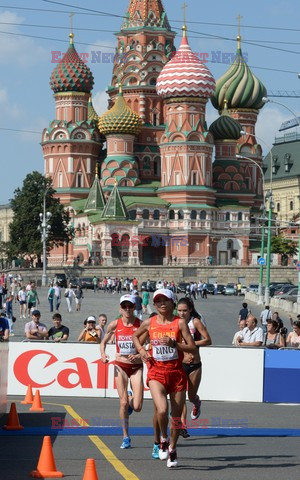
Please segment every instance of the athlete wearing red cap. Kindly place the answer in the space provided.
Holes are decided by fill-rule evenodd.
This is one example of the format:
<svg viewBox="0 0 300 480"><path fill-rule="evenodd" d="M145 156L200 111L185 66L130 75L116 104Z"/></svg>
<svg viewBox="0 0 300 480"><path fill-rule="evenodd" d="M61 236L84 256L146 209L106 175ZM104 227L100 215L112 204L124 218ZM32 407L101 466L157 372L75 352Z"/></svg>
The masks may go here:
<svg viewBox="0 0 300 480"><path fill-rule="evenodd" d="M174 293L167 289L161 289L156 291L153 297L153 301L158 314L149 319L144 321L133 337L133 341L144 362L148 362L148 373L147 380L155 407L161 434L159 457L162 461L168 459L167 467L177 467L177 459L176 446L179 433L179 429L171 428L171 438L169 442L167 431L168 425L168 408L167 395L170 395L172 418L180 418L185 400L187 379L182 366L183 352L195 352L195 344L187 326L185 320L173 315L175 300ZM150 341L150 348L147 352L143 346L146 332Z"/></svg>

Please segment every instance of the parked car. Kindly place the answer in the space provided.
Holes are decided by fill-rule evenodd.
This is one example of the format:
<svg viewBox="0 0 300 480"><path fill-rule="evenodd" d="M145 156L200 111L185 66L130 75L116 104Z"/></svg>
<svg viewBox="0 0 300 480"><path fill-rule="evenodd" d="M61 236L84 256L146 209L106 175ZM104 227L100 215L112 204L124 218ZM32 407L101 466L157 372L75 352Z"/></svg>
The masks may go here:
<svg viewBox="0 0 300 480"><path fill-rule="evenodd" d="M68 285L71 285L72 288L76 288L79 284L80 286L80 281L78 277L73 277L75 278L70 278L68 282Z"/></svg>
<svg viewBox="0 0 300 480"><path fill-rule="evenodd" d="M237 290L235 284L231 283L230 283L225 286L224 294L227 295L237 295Z"/></svg>
<svg viewBox="0 0 300 480"><path fill-rule="evenodd" d="M283 294L276 298L279 298L283 300L287 300L293 302L297 302L298 291L298 287L294 287L287 292L288 293Z"/></svg>
<svg viewBox="0 0 300 480"><path fill-rule="evenodd" d="M297 287L296 285L292 285L288 284L289 285L281 285L279 289L275 290L274 297L277 298L279 296L289 293L289 291Z"/></svg>
<svg viewBox="0 0 300 480"><path fill-rule="evenodd" d="M186 293L187 289L190 285L190 283L188 282L179 282L176 288L177 293Z"/></svg>
<svg viewBox="0 0 300 480"><path fill-rule="evenodd" d="M258 289L259 285L257 284L250 284L248 288L247 289L248 292L257 293L258 291Z"/></svg>
<svg viewBox="0 0 300 480"><path fill-rule="evenodd" d="M66 273L55 273L55 275L53 281L53 282L59 284L57 285L63 288L67 288L67 278L65 274Z"/></svg>
<svg viewBox="0 0 300 480"><path fill-rule="evenodd" d="M93 281L93 277L83 277L79 279L79 283L81 287L82 288L89 289L93 289L94 287Z"/></svg>
<svg viewBox="0 0 300 480"><path fill-rule="evenodd" d="M207 284L207 292L208 294L212 294L212 295L214 294L214 290L215 290L214 284L208 283Z"/></svg>
<svg viewBox="0 0 300 480"><path fill-rule="evenodd" d="M240 293L241 291L241 295L245 295L247 292L247 286L243 285L242 285L241 289Z"/></svg>
<svg viewBox="0 0 300 480"><path fill-rule="evenodd" d="M225 289L225 285L223 284L218 284L217 287L217 294L223 294Z"/></svg>
<svg viewBox="0 0 300 480"><path fill-rule="evenodd" d="M156 288L156 282L150 280L150 287L148 289L149 292L155 292ZM144 291L147 289L147 281L143 281L145 282L142 282L141 286L141 290Z"/></svg>

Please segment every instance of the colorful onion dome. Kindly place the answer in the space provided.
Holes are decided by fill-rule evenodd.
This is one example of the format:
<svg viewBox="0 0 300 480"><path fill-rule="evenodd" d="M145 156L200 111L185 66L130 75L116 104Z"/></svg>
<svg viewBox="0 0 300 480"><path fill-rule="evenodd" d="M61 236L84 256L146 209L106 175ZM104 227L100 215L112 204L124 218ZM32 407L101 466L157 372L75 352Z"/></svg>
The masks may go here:
<svg viewBox="0 0 300 480"><path fill-rule="evenodd" d="M235 60L229 69L217 82L215 92L211 99L213 106L220 111L223 108L224 100L227 100L228 104L228 108L236 108L259 109L264 106L263 97L267 97L267 92L265 87L261 81L253 74L244 60L240 44L241 40L241 36L237 36L238 46Z"/></svg>
<svg viewBox="0 0 300 480"><path fill-rule="evenodd" d="M186 28L184 25L183 30L183 35L180 47L173 58L164 66L157 80L156 89L158 94L164 98L175 97L183 97L187 96L207 98L211 96L215 89L215 81L212 75L206 66L202 64L196 55L190 48L186 34Z"/></svg>
<svg viewBox="0 0 300 480"><path fill-rule="evenodd" d="M127 106L124 98L122 93L122 89L120 85L119 94L113 107L109 110L99 117L99 121L98 126L100 132L105 135L110 134L130 134L137 135L140 130L142 125L142 121L138 114L134 112Z"/></svg>
<svg viewBox="0 0 300 480"><path fill-rule="evenodd" d="M74 46L73 41L74 34L69 34L70 40L70 45L63 57L61 63L58 62L51 75L50 82L50 86L54 93L67 92L83 92L90 93L94 84L94 79L90 69L80 58Z"/></svg>
<svg viewBox="0 0 300 480"><path fill-rule="evenodd" d="M88 103L88 119L89 121L93 121L98 122L99 118L99 117L93 106L93 105L91 97L90 96Z"/></svg>
<svg viewBox="0 0 300 480"><path fill-rule="evenodd" d="M209 130L213 135L215 140L238 140L241 136L242 127L241 124L231 117L228 112L227 107L227 102L225 101L224 109L220 117L216 120L210 125Z"/></svg>

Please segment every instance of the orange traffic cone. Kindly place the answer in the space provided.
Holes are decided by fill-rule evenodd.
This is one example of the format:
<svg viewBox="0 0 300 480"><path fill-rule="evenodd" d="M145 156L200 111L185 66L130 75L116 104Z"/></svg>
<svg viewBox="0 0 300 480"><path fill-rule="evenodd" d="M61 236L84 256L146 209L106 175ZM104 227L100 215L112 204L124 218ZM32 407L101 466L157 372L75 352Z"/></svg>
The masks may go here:
<svg viewBox="0 0 300 480"><path fill-rule="evenodd" d="M27 391L25 397L23 401L21 401L21 404L32 404L33 402L33 394L31 385L28 385Z"/></svg>
<svg viewBox="0 0 300 480"><path fill-rule="evenodd" d="M37 467L37 469L31 472L29 476L36 478L61 478L65 475L63 473L56 470L56 466L52 448L51 440L50 436L44 436L42 447Z"/></svg>
<svg viewBox="0 0 300 480"><path fill-rule="evenodd" d="M91 458L90 458L86 460L86 464L83 479L81 480L98 480L98 477L95 464L95 460Z"/></svg>
<svg viewBox="0 0 300 480"><path fill-rule="evenodd" d="M45 410L42 406L40 395L40 390L36 390L35 396L34 397L32 406L29 410L33 412L40 412Z"/></svg>
<svg viewBox="0 0 300 480"><path fill-rule="evenodd" d="M16 409L16 405L15 403L11 403L10 411L8 416L7 425L6 424L3 428L7 430L22 430L24 427L20 425L19 420L18 414Z"/></svg>

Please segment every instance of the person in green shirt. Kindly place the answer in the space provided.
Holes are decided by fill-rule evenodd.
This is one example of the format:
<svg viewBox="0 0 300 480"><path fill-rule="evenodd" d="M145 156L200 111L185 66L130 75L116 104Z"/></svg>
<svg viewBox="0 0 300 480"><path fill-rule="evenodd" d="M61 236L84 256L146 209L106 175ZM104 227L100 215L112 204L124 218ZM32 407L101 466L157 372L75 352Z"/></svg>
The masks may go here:
<svg viewBox="0 0 300 480"><path fill-rule="evenodd" d="M27 299L28 313L28 317L30 317L30 313L32 309L35 309L37 303L40 304L39 298L34 284L31 284L30 288L27 293Z"/></svg>
<svg viewBox="0 0 300 480"><path fill-rule="evenodd" d="M142 294L142 305L143 313L151 313L151 309L149 303L149 297L150 295L148 290L144 290Z"/></svg>

